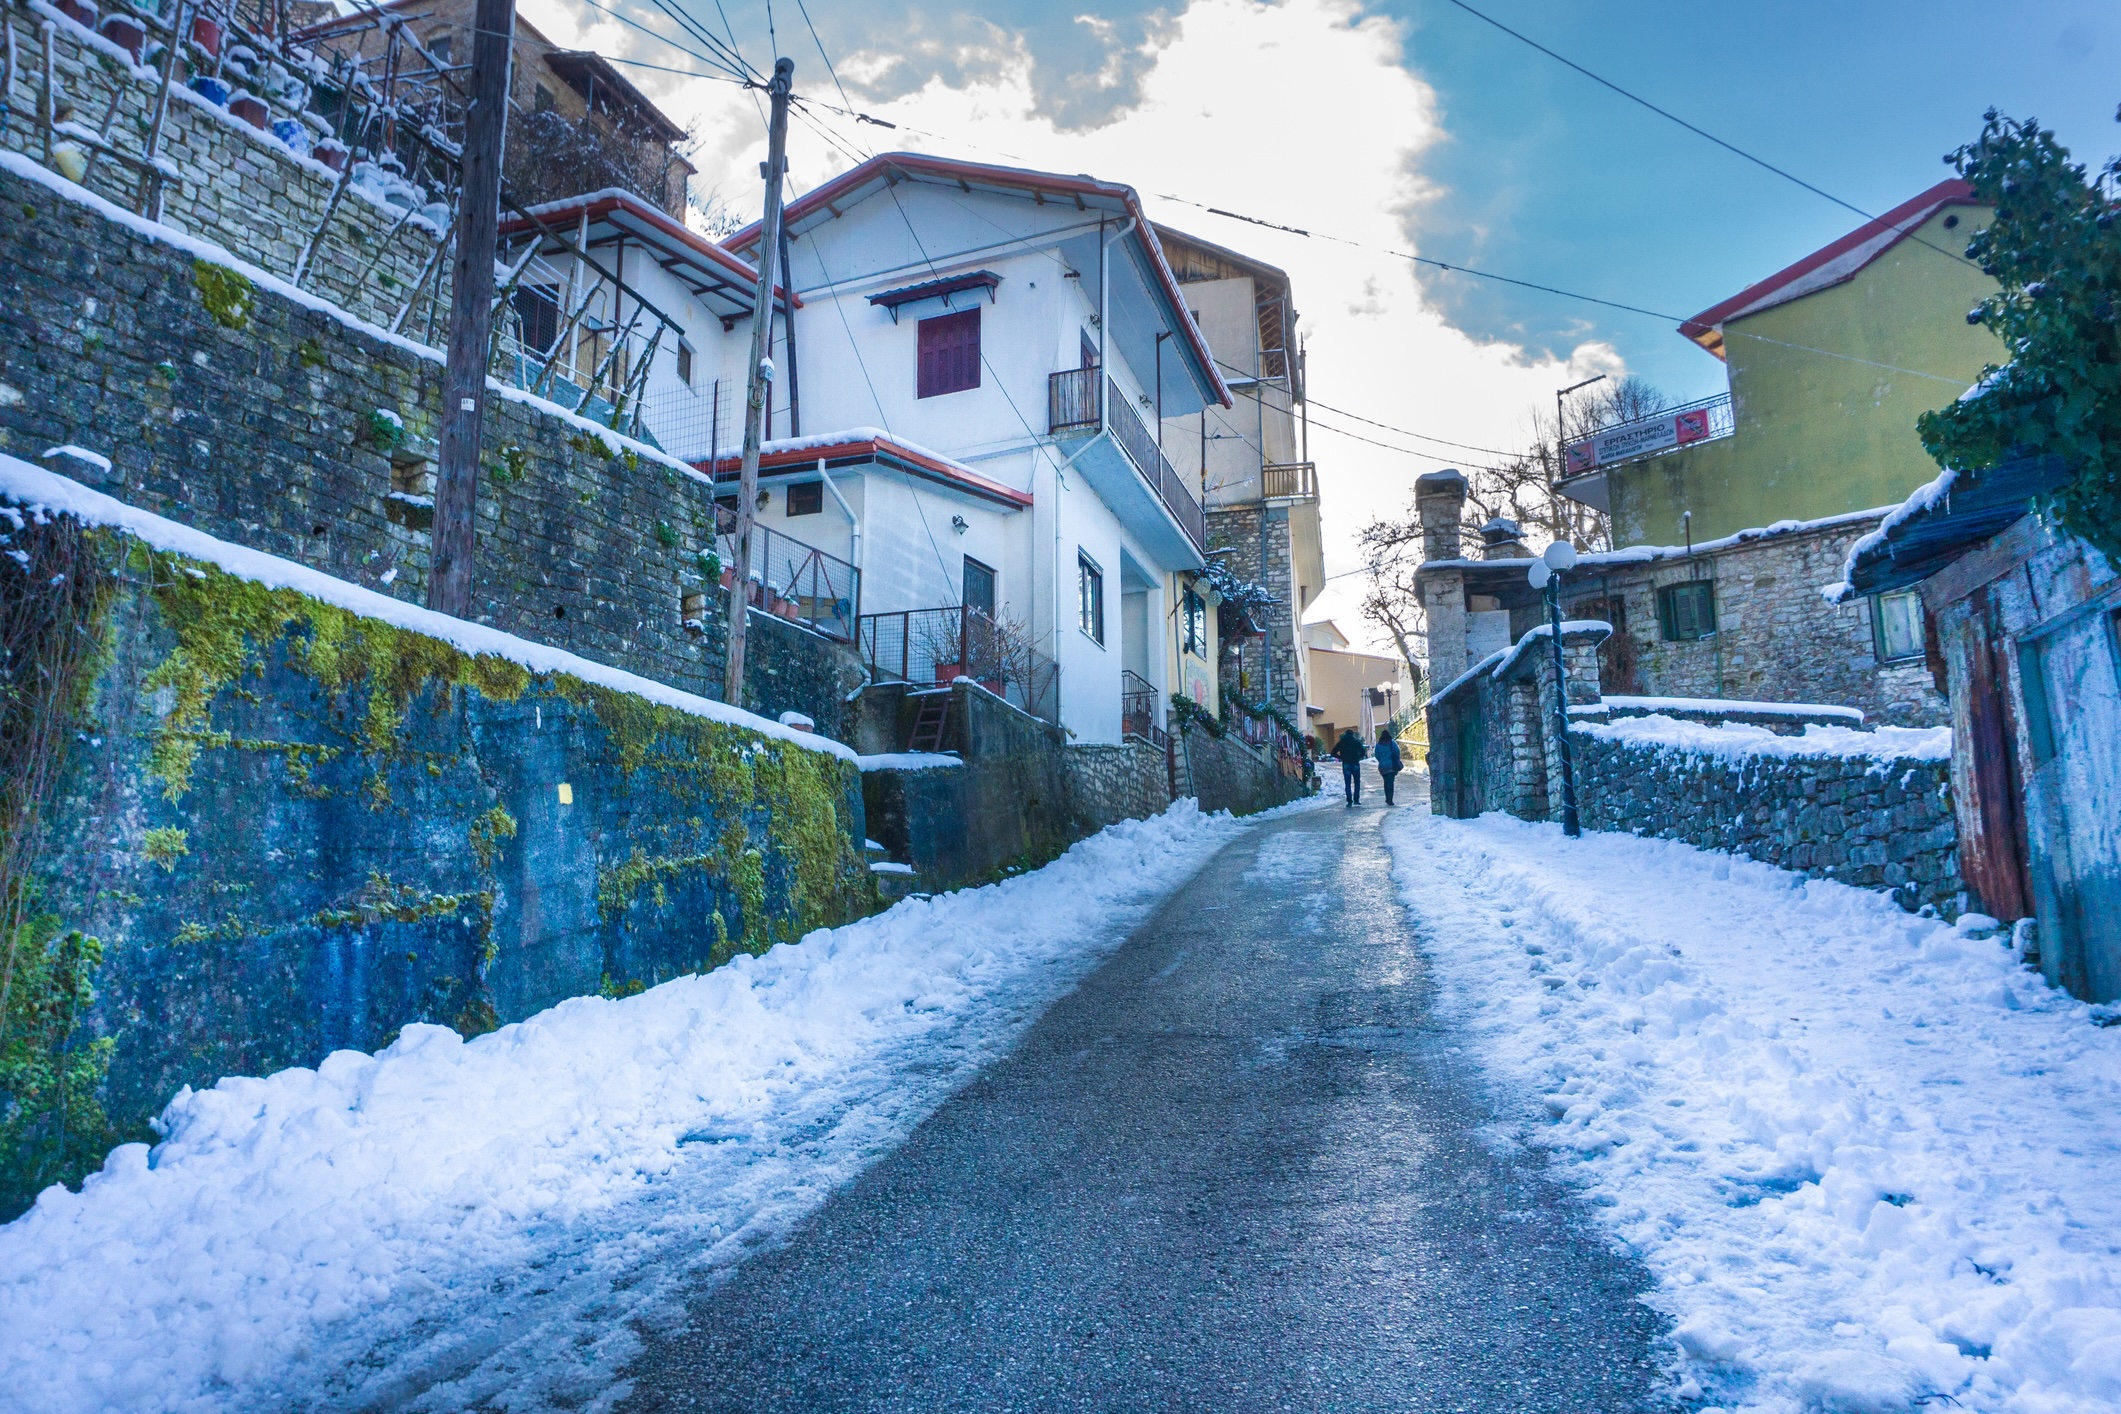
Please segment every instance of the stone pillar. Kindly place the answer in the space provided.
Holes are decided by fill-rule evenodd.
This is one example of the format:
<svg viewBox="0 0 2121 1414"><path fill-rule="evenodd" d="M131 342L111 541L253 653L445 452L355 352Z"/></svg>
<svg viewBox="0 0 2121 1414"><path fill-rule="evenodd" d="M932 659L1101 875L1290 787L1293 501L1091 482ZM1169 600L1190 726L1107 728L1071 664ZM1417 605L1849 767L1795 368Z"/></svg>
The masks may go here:
<svg viewBox="0 0 2121 1414"><path fill-rule="evenodd" d="M1418 581L1426 623L1428 673L1431 692L1440 692L1470 668L1463 572L1455 568L1426 568L1420 573Z"/></svg>
<svg viewBox="0 0 2121 1414"><path fill-rule="evenodd" d="M1416 507L1424 535L1424 561L1453 560L1461 557L1461 527L1467 491L1466 478L1454 468L1422 474L1416 481Z"/></svg>

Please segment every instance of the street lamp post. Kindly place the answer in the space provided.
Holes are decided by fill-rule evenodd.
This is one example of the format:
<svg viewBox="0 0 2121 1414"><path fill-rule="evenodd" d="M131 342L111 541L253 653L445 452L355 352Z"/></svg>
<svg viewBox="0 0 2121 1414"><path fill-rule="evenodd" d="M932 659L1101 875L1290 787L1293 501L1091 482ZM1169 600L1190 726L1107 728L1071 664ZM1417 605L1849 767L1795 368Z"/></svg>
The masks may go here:
<svg viewBox="0 0 2121 1414"><path fill-rule="evenodd" d="M1562 538L1559 534L1561 509L1555 484L1566 475L1566 439L1563 419L1564 415L1563 405L1566 395L1605 380L1607 375L1600 374L1556 391L1557 414L1555 458L1549 487L1550 505L1554 513L1558 539Z"/></svg>
<svg viewBox="0 0 2121 1414"><path fill-rule="evenodd" d="M1581 833L1570 746L1560 594L1561 572L1574 567L1578 559L1574 546L1563 539L1548 546L1542 557L1529 565L1528 578L1533 586L1543 591L1552 642L1554 675L1553 728L1560 768L1562 792L1562 826L1566 837L1577 838Z"/></svg>

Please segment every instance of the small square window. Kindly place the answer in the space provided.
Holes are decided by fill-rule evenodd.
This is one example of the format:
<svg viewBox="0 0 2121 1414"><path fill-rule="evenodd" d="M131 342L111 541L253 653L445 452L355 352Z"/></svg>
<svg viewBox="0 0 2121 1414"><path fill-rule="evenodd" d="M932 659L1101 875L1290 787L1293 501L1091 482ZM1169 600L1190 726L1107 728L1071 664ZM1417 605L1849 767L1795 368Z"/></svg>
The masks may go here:
<svg viewBox="0 0 2121 1414"><path fill-rule="evenodd" d="M1923 657L1925 652L1924 610L1919 592L1911 589L1874 596L1872 601L1874 640L1877 659L1882 662L1894 662Z"/></svg>
<svg viewBox="0 0 2121 1414"><path fill-rule="evenodd" d="M532 107L535 114L553 111L556 105L554 91L544 84L537 84L534 90Z"/></svg>
<svg viewBox="0 0 2121 1414"><path fill-rule="evenodd" d="M445 34L430 36L425 42L427 48L436 60L445 65L453 65L453 35Z"/></svg>
<svg viewBox="0 0 2121 1414"><path fill-rule="evenodd" d="M822 482L794 483L787 488L785 514L791 517L822 513L824 490Z"/></svg>
<svg viewBox="0 0 2121 1414"><path fill-rule="evenodd" d="M694 351L689 344L681 341L677 346L676 369L681 382L690 387L693 381Z"/></svg>
<svg viewBox="0 0 2121 1414"><path fill-rule="evenodd" d="M1713 581L1697 580L1662 587L1658 591L1659 618L1663 638L1673 641L1692 641L1714 635L1716 624Z"/></svg>
<svg viewBox="0 0 2121 1414"><path fill-rule="evenodd" d="M1079 628L1100 645L1105 643L1103 579L1101 569L1088 557L1079 553Z"/></svg>
<svg viewBox="0 0 2121 1414"><path fill-rule="evenodd" d="M967 556L962 565L962 601L964 606L992 619L996 610L997 584L996 572L992 567Z"/></svg>

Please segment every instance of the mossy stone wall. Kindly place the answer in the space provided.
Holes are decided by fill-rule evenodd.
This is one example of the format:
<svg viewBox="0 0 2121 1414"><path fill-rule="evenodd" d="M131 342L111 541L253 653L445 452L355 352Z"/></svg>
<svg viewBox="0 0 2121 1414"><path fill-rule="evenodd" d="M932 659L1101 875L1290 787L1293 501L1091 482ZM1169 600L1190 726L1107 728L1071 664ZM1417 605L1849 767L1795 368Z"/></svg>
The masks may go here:
<svg viewBox="0 0 2121 1414"><path fill-rule="evenodd" d="M134 1138L178 1086L317 1061L336 1048L378 1048L411 1020L480 1032L584 992L633 990L865 914L877 904L860 848L865 832L860 776L851 762L560 674L538 674L286 592L96 532L117 582L97 631L105 646L39 850L41 907L102 945L92 1001L69 1047L109 1043L103 1102L115 1135Z"/></svg>

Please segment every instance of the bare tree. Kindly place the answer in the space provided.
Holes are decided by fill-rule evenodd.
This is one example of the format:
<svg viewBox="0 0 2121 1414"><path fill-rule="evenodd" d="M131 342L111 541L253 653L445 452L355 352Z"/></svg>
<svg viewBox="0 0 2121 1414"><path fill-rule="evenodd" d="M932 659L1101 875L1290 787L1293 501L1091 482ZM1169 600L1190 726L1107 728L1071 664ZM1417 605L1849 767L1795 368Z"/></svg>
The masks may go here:
<svg viewBox="0 0 2121 1414"><path fill-rule="evenodd" d="M1418 687L1423 680L1427 641L1425 616L1414 575L1422 557L1423 536L1418 517L1411 514L1404 520L1378 520L1363 528L1359 538L1369 585L1361 606L1362 617L1388 632Z"/></svg>

